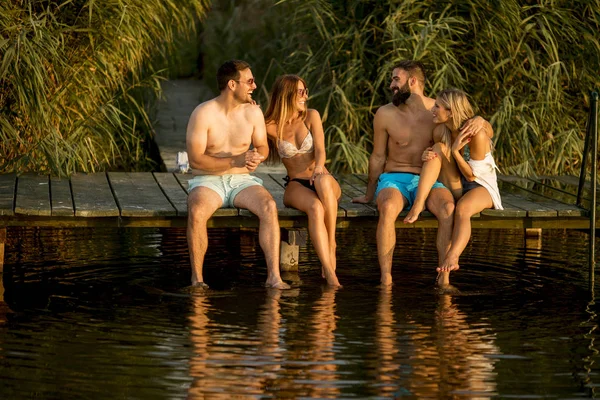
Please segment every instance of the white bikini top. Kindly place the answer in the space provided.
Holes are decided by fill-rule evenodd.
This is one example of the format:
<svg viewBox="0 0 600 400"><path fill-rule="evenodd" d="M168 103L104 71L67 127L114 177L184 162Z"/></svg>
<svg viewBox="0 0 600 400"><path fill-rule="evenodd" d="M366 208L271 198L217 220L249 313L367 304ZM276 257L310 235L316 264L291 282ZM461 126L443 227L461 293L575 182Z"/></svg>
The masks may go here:
<svg viewBox="0 0 600 400"><path fill-rule="evenodd" d="M303 154L312 152L314 147L313 138L312 134L309 129L308 132L301 145L299 149L293 144L284 140L278 140L277 147L278 153L281 158L291 158L298 154Z"/></svg>

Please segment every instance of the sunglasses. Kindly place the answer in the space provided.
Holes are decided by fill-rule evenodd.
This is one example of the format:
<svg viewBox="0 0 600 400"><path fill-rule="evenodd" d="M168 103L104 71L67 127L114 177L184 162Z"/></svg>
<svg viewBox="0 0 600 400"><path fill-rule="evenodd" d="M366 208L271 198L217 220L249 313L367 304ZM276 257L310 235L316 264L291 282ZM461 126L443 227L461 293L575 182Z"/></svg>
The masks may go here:
<svg viewBox="0 0 600 400"><path fill-rule="evenodd" d="M309 94L309 89L307 88L303 89L297 89L297 92L300 97L304 96L304 95L308 96Z"/></svg>
<svg viewBox="0 0 600 400"><path fill-rule="evenodd" d="M254 78L253 78L249 79L249 80L245 82L238 80L234 80L235 82L242 83L242 82L248 84L250 86L252 86L255 82Z"/></svg>

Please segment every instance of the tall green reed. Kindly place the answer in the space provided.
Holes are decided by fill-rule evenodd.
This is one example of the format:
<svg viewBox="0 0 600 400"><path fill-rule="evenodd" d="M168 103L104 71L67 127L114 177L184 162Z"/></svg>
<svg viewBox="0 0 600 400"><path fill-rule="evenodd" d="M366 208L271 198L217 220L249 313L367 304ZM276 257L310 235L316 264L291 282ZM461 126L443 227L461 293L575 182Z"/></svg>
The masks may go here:
<svg viewBox="0 0 600 400"><path fill-rule="evenodd" d="M153 133L148 111L160 93L160 81L166 73L160 69L167 65L177 41L194 30L196 22L206 12L207 0L108 0L100 2L89 0L68 0L61 2L37 0L12 0L0 3L0 29L3 33L0 44L0 172L43 171L61 175L81 171L151 168L153 162L148 157L147 147Z"/></svg>
<svg viewBox="0 0 600 400"><path fill-rule="evenodd" d="M600 0L584 0L577 2L562 0L506 0L500 1L466 0L442 2L431 0L281 0L274 6L269 1L251 0L245 3L268 9L269 13L260 23L261 40L249 40L243 33L235 34L238 24L231 25L228 39L246 49L245 54L236 49L236 45L221 42L219 50L226 58L245 57L271 74L265 77L264 87L269 88L276 72L298 73L306 79L311 89L310 104L322 113L325 125L330 166L335 171L366 172L372 144L372 119L377 107L389 101L388 85L391 65L402 59L418 59L426 65L429 77L426 92L431 96L447 86L459 87L469 93L480 114L490 120L495 130L496 157L502 172L522 175L576 173L580 167L589 91L599 86L600 44L597 33L600 26ZM224 13L222 17L225 22L231 14ZM232 9L242 6L230 2ZM242 14L237 21L244 22Z"/></svg>

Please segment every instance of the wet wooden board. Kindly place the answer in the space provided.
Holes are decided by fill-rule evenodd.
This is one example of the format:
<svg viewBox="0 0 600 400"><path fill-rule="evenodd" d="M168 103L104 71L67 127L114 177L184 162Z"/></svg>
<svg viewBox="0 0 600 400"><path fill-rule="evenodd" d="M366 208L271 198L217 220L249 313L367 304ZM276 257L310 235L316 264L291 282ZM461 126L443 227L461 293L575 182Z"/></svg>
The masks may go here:
<svg viewBox="0 0 600 400"><path fill-rule="evenodd" d="M218 217L239 216L239 209L235 208L220 208L213 213L213 217ZM184 190L187 192L188 188L188 181L192 179L194 175L188 173L186 174L176 173L175 176L178 181ZM187 204L187 198L186 201Z"/></svg>
<svg viewBox="0 0 600 400"><path fill-rule="evenodd" d="M51 216L50 191L50 181L47 175L28 174L20 175L18 180L14 214L42 216Z"/></svg>
<svg viewBox="0 0 600 400"><path fill-rule="evenodd" d="M126 217L176 216L176 210L167 199L151 173L108 172L108 178L114 195L121 212L121 216Z"/></svg>
<svg viewBox="0 0 600 400"><path fill-rule="evenodd" d="M73 203L70 183L69 179L66 178L50 177L51 204L52 216L74 216L75 214Z"/></svg>
<svg viewBox="0 0 600 400"><path fill-rule="evenodd" d="M105 173L82 174L76 174L71 177L71 185L75 210L75 215L79 217L110 217L119 216L120 214Z"/></svg>
<svg viewBox="0 0 600 400"><path fill-rule="evenodd" d="M10 174L4 174L0 175L0 216L10 216L14 215L14 205L15 191L17 184L17 179L16 174L12 173Z"/></svg>
<svg viewBox="0 0 600 400"><path fill-rule="evenodd" d="M173 207L175 208L177 216L187 216L187 193L183 188L173 173L153 173L155 179L163 192Z"/></svg>

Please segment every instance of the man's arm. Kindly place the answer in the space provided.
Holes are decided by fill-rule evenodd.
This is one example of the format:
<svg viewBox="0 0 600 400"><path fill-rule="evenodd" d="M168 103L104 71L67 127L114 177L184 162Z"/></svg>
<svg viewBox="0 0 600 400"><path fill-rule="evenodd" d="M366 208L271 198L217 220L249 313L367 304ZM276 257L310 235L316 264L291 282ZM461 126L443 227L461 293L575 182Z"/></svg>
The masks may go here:
<svg viewBox="0 0 600 400"><path fill-rule="evenodd" d="M252 139L252 143L254 147L261 156L265 159L268 157L269 151L266 128L264 117L258 106L252 106L250 113L250 117L253 124L254 128Z"/></svg>
<svg viewBox="0 0 600 400"><path fill-rule="evenodd" d="M188 123L186 137L186 144L189 162L193 172L199 170L207 172L218 173L226 171L233 167L244 167L245 163L244 154L232 157L216 157L205 154L208 136L208 121L210 117L205 111L207 110L201 105L194 110Z"/></svg>
<svg viewBox="0 0 600 400"><path fill-rule="evenodd" d="M249 111L249 119L253 126L252 142L254 149L246 153L245 162L246 160L245 166L248 168L249 172L253 172L261 162L268 158L269 150L266 128L264 117L258 106L252 106Z"/></svg>
<svg viewBox="0 0 600 400"><path fill-rule="evenodd" d="M385 128L383 110L380 108L377 112L374 119L374 146L373 151L369 159L369 170L367 190L365 196L353 199L353 202L366 203L373 200L375 193L378 179L384 169L387 156L387 152L388 134Z"/></svg>

